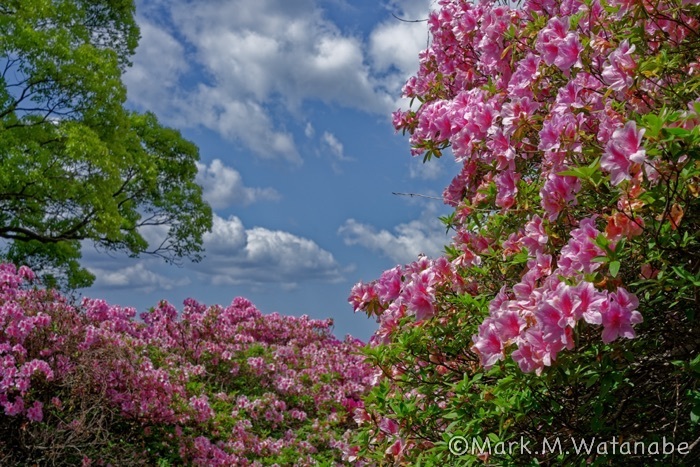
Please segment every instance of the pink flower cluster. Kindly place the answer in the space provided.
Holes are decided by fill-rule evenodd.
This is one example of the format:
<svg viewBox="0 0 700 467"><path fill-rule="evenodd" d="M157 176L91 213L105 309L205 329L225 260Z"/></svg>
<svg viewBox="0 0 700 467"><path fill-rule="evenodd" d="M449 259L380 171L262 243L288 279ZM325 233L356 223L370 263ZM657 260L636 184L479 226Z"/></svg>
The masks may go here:
<svg viewBox="0 0 700 467"><path fill-rule="evenodd" d="M399 266L384 272L379 279L370 283L359 282L354 286L348 299L355 311L370 311L376 315L380 323L380 327L371 340L375 344L388 342L392 333L397 329L401 320L406 316L412 316L418 322L433 316L436 311L434 306L437 292L445 287L456 293L465 289L465 284L457 273L455 264L443 257L433 260L422 257L416 261L403 267Z"/></svg>
<svg viewBox="0 0 700 467"><path fill-rule="evenodd" d="M486 369L510 357L526 372L542 373L563 352L574 349L577 343L600 339L605 344L635 337L643 320L633 286L638 279L662 278L656 254L645 255L665 230L678 231L697 194L697 186L687 191L679 187L679 179L690 180L690 137L700 121L696 83L700 72L695 52L700 26L697 1L565 0L529 0L514 3L503 0L438 0L427 21L432 41L419 56L419 71L406 82L403 92L416 106L393 113L394 128L410 135L413 156L441 157L451 153L458 165L456 176L443 192L444 203L455 209L449 225L456 231L445 258L422 259L410 265L391 269L374 282L356 284L349 299L354 309L376 317L380 324L373 343L391 345L390 350L404 351L405 341L399 337L429 319L448 330L463 323L462 301L481 307L488 299L488 310L469 347ZM405 360L382 369L390 390L398 392L425 375L456 375L461 367L432 354L429 360L407 351ZM397 462L415 434L414 426L398 426L373 414L373 435ZM359 413L357 421L366 422L369 415ZM684 235L693 236L692 226Z"/></svg>
<svg viewBox="0 0 700 467"><path fill-rule="evenodd" d="M472 350L478 354L484 367L488 368L504 358L509 347L516 347L511 356L525 372L536 371L539 375L545 366L550 366L560 351L574 348L573 332L578 322L582 319L590 325L603 325L602 338L603 343L610 343L619 337L634 338L635 334L632 325L642 322L642 315L637 311L638 301L621 286L614 292L598 289L592 284L581 279L581 271L593 271L601 264L590 261L603 252L593 243L598 233L590 222L582 221L582 227L573 231L571 239L562 250L558 261L559 267L551 270L552 257L539 251L528 265L530 269L523 277L521 282L513 286L512 294L508 294L505 286L489 306L489 315L479 327L479 333L474 336Z"/></svg>
<svg viewBox="0 0 700 467"><path fill-rule="evenodd" d="M642 321L636 298L620 280L593 280L594 274L608 275L609 252L623 239L629 240L644 233L644 187L658 183L662 164L645 150L645 130L631 116L643 114L665 86L673 84L674 76L647 79L637 71L644 51L651 54L661 47L660 36L677 45L689 40L700 25L673 2L644 3L617 1L533 0L513 9L506 2L441 0L428 21L432 42L420 55L420 70L404 86L404 95L421 103L418 108L394 113L395 128L409 133L414 155L449 147L461 169L444 193L444 202L456 208L454 246L458 258L422 259L412 265L390 269L375 282L354 286L350 299L354 309L376 315L381 324L374 341L387 342L404 316L414 316L418 322L437 314L438 290L465 293L469 267L481 264L483 254L501 253L504 261L524 250L528 259L521 275L506 283L490 305L490 313L475 336L472 348L487 368L511 353L524 371L540 371L553 362L560 351L574 348L573 330L582 319L590 326L602 326L601 340L606 343L635 336L634 326ZM477 211L517 218L521 225L510 224L505 236L468 222ZM652 40L641 48L610 33L612 25L626 21L627 27L640 27ZM602 185L616 196L617 203L609 206L582 205L582 192ZM641 9L655 21L637 21L624 13L631 9ZM698 67L691 64L685 72L698 74ZM609 274L616 277L619 264ZM555 240L547 233L557 230Z"/></svg>
<svg viewBox="0 0 700 467"><path fill-rule="evenodd" d="M260 313L247 299L237 298L228 307L204 306L189 298L181 314L165 301L135 320L135 310L113 306L101 300L85 299L77 309L54 291L24 287L34 277L28 269L2 264L0 270L0 403L6 416L23 416L32 422L80 424L80 420L66 420L66 397L81 397L91 394L104 394L125 420L135 421L149 432L162 432L169 426L176 435L167 435L183 462L192 465L262 465L263 460L276 458L299 465L317 465L316 455L339 462L352 450L349 440L354 410L362 405L361 396L368 390L372 373L359 352L362 343L349 337L342 342L331 336L331 321ZM79 373L81 384L70 395L59 389Z"/></svg>

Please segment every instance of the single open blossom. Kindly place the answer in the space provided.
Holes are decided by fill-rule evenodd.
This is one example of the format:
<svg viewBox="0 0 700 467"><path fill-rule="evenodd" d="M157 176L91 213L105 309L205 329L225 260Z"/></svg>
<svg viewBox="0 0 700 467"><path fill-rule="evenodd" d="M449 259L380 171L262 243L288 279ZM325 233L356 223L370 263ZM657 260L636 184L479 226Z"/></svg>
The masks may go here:
<svg viewBox="0 0 700 467"><path fill-rule="evenodd" d="M617 49L608 56L609 62L602 71L602 76L611 89L618 91L623 91L629 89L633 83L637 65L633 57L635 46L629 44L628 40L624 40Z"/></svg>
<svg viewBox="0 0 700 467"><path fill-rule="evenodd" d="M561 212L569 206L573 206L577 204L576 195L581 188L581 184L578 178L570 176L564 176L553 173L549 175L540 192L542 206L547 213L549 221L555 221Z"/></svg>
<svg viewBox="0 0 700 467"><path fill-rule="evenodd" d="M385 271L379 278L375 287L376 293L380 300L385 303L389 303L399 297L402 283L402 273L401 268L397 266L395 268Z"/></svg>
<svg viewBox="0 0 700 467"><path fill-rule="evenodd" d="M538 35L538 39L535 48L540 54L544 62L548 65L552 65L557 57L559 50L559 45L566 36L569 29L568 21L564 18L555 16L549 20L545 28L540 31Z"/></svg>
<svg viewBox="0 0 700 467"><path fill-rule="evenodd" d="M517 187L517 183L520 179L520 175L509 170L502 172L495 179L497 190L496 205L502 208L507 209L511 207L515 204L515 197L518 191Z"/></svg>
<svg viewBox="0 0 700 467"><path fill-rule="evenodd" d="M434 305L433 305L435 290L434 286L435 280L435 274L430 270L426 270L419 273L413 273L410 283L406 286L407 294L407 304L408 310L414 312L417 322L430 317L434 314Z"/></svg>
<svg viewBox="0 0 700 467"><path fill-rule="evenodd" d="M504 348L503 343L498 334L498 330L492 324L487 321L479 326L479 334L472 338L474 343L470 350L479 355L481 363L487 369L491 367L498 361L504 359Z"/></svg>
<svg viewBox="0 0 700 467"><path fill-rule="evenodd" d="M564 39L559 42L558 47L557 55L553 63L563 71L569 70L572 66L576 65L581 66L579 57L583 49L582 45L577 34L573 32L569 32Z"/></svg>
<svg viewBox="0 0 700 467"><path fill-rule="evenodd" d="M614 131L610 140L607 144L601 158L601 167L605 170L610 173L611 183L616 186L624 180L631 180L633 173L634 164L643 164L646 159L646 153L642 146L642 138L646 129L637 129L635 121L629 121L621 128L619 128Z"/></svg>

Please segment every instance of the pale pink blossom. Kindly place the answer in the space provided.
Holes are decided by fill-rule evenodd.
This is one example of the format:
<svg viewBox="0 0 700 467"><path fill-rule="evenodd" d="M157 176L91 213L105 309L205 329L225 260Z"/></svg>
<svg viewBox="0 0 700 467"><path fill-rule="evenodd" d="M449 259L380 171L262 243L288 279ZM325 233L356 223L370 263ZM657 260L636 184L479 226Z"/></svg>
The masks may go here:
<svg viewBox="0 0 700 467"><path fill-rule="evenodd" d="M615 130L606 146L601 159L601 167L610 174L611 184L618 185L624 180L631 180L633 173L634 164L643 164L646 159L646 153L642 146L642 141L645 129L637 129L635 121L628 121L623 127Z"/></svg>
<svg viewBox="0 0 700 467"><path fill-rule="evenodd" d="M637 65L633 56L635 49L635 45L630 45L628 40L624 40L617 49L610 54L608 58L609 62L602 71L602 77L612 90L619 91L624 91L630 88L634 81L634 76L636 72Z"/></svg>

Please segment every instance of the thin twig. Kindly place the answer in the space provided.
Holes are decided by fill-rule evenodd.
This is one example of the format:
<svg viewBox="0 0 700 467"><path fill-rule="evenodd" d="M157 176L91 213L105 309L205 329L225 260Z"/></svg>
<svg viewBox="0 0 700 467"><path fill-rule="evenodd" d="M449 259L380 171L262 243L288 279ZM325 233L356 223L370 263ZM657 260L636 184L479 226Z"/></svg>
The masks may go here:
<svg viewBox="0 0 700 467"><path fill-rule="evenodd" d="M397 195L415 197L419 197L436 200L442 201L442 198L435 197L431 196L413 193L392 192L393 195Z"/></svg>
<svg viewBox="0 0 700 467"><path fill-rule="evenodd" d="M390 14L396 19L403 22L410 23L415 23L426 22L429 20L427 19L411 20L407 20L399 17L395 14L393 13Z"/></svg>

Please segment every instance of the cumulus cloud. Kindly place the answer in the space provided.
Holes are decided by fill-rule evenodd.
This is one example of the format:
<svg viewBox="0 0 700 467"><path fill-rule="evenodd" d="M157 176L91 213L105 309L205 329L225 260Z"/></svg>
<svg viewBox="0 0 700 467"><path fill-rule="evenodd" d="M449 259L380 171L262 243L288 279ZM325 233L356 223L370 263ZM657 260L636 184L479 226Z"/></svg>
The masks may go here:
<svg viewBox="0 0 700 467"><path fill-rule="evenodd" d="M83 250L86 267L97 276L95 288L128 289L141 291L167 290L191 284L191 277L198 277L205 282L215 285L246 285L264 287L292 289L304 282L338 283L344 280L343 274L348 271L339 265L333 255L312 240L288 232L257 227L246 228L240 218L233 216L223 218L214 214L212 230L204 235L205 258L199 263L183 262L180 268L168 269L156 258L146 257L138 260L101 254L90 248ZM150 241L157 243L159 238L165 231L161 228L153 228L144 232ZM179 276L174 277L156 272L169 270Z"/></svg>
<svg viewBox="0 0 700 467"><path fill-rule="evenodd" d="M379 71L387 71L393 68L398 70L406 76L416 71L418 67L418 53L428 46L428 36L425 22L432 2L425 0L414 0L412 1L392 2L392 9L396 17L389 18L378 25L373 31L370 37L369 52L373 67Z"/></svg>
<svg viewBox="0 0 700 467"><path fill-rule="evenodd" d="M398 97L398 92L403 86L408 78L418 70L418 58L419 52L428 46L428 36L425 22L433 2L429 0L395 0L390 2L390 8L395 16L387 19L376 26L372 32L369 39L368 53L372 68L377 75L381 75L386 88L392 90L395 100L395 107L406 107L408 103Z"/></svg>
<svg viewBox="0 0 700 467"><path fill-rule="evenodd" d="M322 146L322 151L330 156L331 160L331 165L335 173L341 173L342 171L339 163L344 162L355 161L352 157L345 155L343 145L335 135L326 131L323 134L321 138Z"/></svg>
<svg viewBox="0 0 700 467"><path fill-rule="evenodd" d="M204 241L207 257L201 262L190 266L207 277L215 285L232 285L243 284L293 287L301 281L310 281L337 282L343 279L341 268L331 253L325 250L313 241L287 232L257 227L246 229L239 217L231 216L225 219L215 215L212 232L205 234Z"/></svg>
<svg viewBox="0 0 700 467"><path fill-rule="evenodd" d="M414 179L435 180L439 178L443 172L442 165L436 160L432 160L424 164L422 157L413 157L409 163L409 174L410 178Z"/></svg>
<svg viewBox="0 0 700 467"><path fill-rule="evenodd" d="M131 102L139 107L154 110L166 123L182 127L206 127L233 141L240 141L259 157L282 159L298 165L302 161L293 136L281 123L296 115L303 102L318 101L384 116L395 110L400 88L407 77L417 66L416 53L425 46L425 24L402 23L392 18L382 23L366 38L343 30L327 18L317 0L260 0L253 2L242 0L211 0L203 3L189 0L139 2L142 38L132 67L125 76ZM419 17L427 15L427 3L423 0L391 2L390 7L399 14Z"/></svg>
<svg viewBox="0 0 700 467"><path fill-rule="evenodd" d="M239 172L227 166L220 159L214 159L208 166L197 162L198 173L195 181L203 187L203 196L213 209L223 209L235 204L246 206L259 201L279 200L280 196L274 188L253 188L245 186Z"/></svg>
<svg viewBox="0 0 700 467"><path fill-rule="evenodd" d="M133 59L133 63L124 76L124 81L127 87L129 99L143 108L152 110L161 115L177 115L178 106L173 94L173 90L179 83L180 77L189 70L189 66L183 45L167 31L140 17L139 22L141 37L137 53Z"/></svg>
<svg viewBox="0 0 700 467"><path fill-rule="evenodd" d="M438 219L434 218L431 211L426 211L422 218L395 226L391 231L384 229L378 229L370 225L361 223L354 219L349 219L339 228L338 233L347 245L359 245L381 254L400 264L405 264L413 261L421 254L433 257L440 255L445 244L449 243L449 237L445 234L445 229Z"/></svg>
<svg viewBox="0 0 700 467"><path fill-rule="evenodd" d="M99 287L115 289L127 289L149 293L155 290L170 290L177 287L188 286L191 282L188 277L183 277L175 279L159 274L149 269L144 262L138 262L132 265L124 267L120 267L116 270L102 267L94 267L88 266L88 269L96 276L95 287Z"/></svg>

